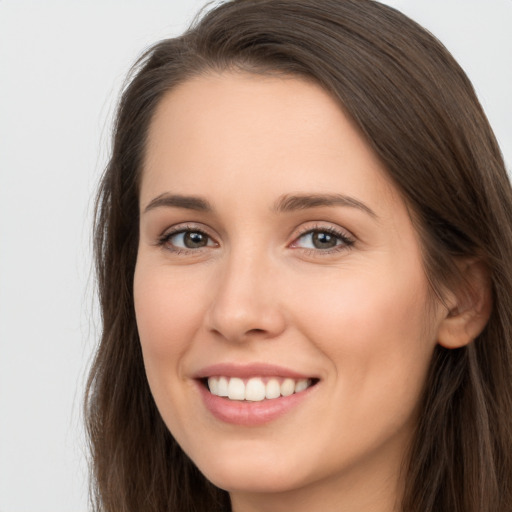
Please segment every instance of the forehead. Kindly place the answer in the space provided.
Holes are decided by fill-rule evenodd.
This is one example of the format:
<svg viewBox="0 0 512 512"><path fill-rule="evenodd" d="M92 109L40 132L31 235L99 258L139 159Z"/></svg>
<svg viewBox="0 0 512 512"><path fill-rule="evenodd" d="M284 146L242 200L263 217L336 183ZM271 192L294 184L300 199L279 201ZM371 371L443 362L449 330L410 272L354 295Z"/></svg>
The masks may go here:
<svg viewBox="0 0 512 512"><path fill-rule="evenodd" d="M327 193L333 188L346 188L335 192L352 192L355 185L359 194L375 196L397 196L397 192L390 182L384 169L364 138L336 100L316 83L295 77L259 75L228 72L198 76L169 91L162 99L155 112L149 129L142 181L141 204L161 192L189 193L191 188L212 192L216 190L232 191L233 182L237 182L239 194L254 195L256 189L268 188L280 193L297 192Z"/></svg>

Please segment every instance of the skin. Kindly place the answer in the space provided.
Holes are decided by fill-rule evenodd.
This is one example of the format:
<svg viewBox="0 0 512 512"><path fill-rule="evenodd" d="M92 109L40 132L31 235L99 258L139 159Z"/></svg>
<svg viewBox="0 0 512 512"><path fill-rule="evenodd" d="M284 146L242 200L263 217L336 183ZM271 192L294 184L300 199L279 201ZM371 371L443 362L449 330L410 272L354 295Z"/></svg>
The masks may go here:
<svg viewBox="0 0 512 512"><path fill-rule="evenodd" d="M297 78L254 76L244 72L197 76L167 93L159 105L150 127L140 195L140 240L134 286L136 315L148 381L164 421L180 445L210 481L230 492L234 512L324 511L385 512L396 511L402 484L400 471L417 418L418 403L434 347L450 316L446 307L432 300L423 266L420 244L404 201L360 133L331 96L315 84ZM194 374L207 365L224 362L235 363L267 362L320 378L300 405L267 424L249 427L225 423L212 416L201 400ZM279 212L274 207L285 196L342 193L367 207L333 204ZM147 207L162 194L198 196L211 204L211 211L165 205ZM179 236L159 242L172 228L204 231L209 242L203 247L185 249ZM315 247L307 231L336 230L353 242L350 246L337 239L334 250Z"/></svg>

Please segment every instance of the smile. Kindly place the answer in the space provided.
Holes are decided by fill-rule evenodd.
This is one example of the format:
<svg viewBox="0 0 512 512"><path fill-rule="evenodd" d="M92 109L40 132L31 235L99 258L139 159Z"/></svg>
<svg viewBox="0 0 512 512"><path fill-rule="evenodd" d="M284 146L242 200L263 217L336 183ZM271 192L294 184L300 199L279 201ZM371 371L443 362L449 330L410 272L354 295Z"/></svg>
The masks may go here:
<svg viewBox="0 0 512 512"><path fill-rule="evenodd" d="M310 396L314 395L322 380L316 376L309 376L285 367L263 363L241 364L220 363L208 366L196 372L193 376L198 391L206 410L218 420L224 423L240 426L251 427L261 426L288 414L310 401Z"/></svg>
<svg viewBox="0 0 512 512"><path fill-rule="evenodd" d="M295 393L299 393L310 387L313 383L312 379L299 379L272 377L254 377L247 379L235 377L220 376L218 377L208 377L207 382L209 391L214 395L220 397L226 397L230 400L259 402L259 401L276 399L282 397L287 397Z"/></svg>

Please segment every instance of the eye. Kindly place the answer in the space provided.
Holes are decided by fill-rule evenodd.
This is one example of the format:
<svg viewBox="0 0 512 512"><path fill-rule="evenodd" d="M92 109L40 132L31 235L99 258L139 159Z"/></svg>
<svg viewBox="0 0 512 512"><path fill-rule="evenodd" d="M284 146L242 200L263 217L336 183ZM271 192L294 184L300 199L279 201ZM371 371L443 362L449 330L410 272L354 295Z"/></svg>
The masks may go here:
<svg viewBox="0 0 512 512"><path fill-rule="evenodd" d="M345 234L332 228L320 228L316 229L312 229L305 232L301 235L293 242L292 247L313 250L326 251L339 248L340 249L353 245L354 241Z"/></svg>
<svg viewBox="0 0 512 512"><path fill-rule="evenodd" d="M166 246L171 250L179 251L182 250L193 250L216 245L210 236L198 229L181 229L165 234L160 240L160 244Z"/></svg>

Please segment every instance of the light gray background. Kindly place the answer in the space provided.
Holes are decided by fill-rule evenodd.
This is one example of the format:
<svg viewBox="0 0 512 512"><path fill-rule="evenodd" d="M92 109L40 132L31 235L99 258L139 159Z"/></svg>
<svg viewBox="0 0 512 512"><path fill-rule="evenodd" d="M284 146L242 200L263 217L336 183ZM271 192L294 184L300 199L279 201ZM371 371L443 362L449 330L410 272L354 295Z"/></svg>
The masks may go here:
<svg viewBox="0 0 512 512"><path fill-rule="evenodd" d="M204 0L45 0L0 0L0 512L82 512L87 510L87 472L81 417L81 401L86 371L98 330L93 297L94 280L91 274L90 230L93 192L108 155L110 123L115 102L126 71L142 49L158 39L182 32ZM446 44L470 76L501 144L509 170L512 164L512 0L387 0L428 28Z"/></svg>

